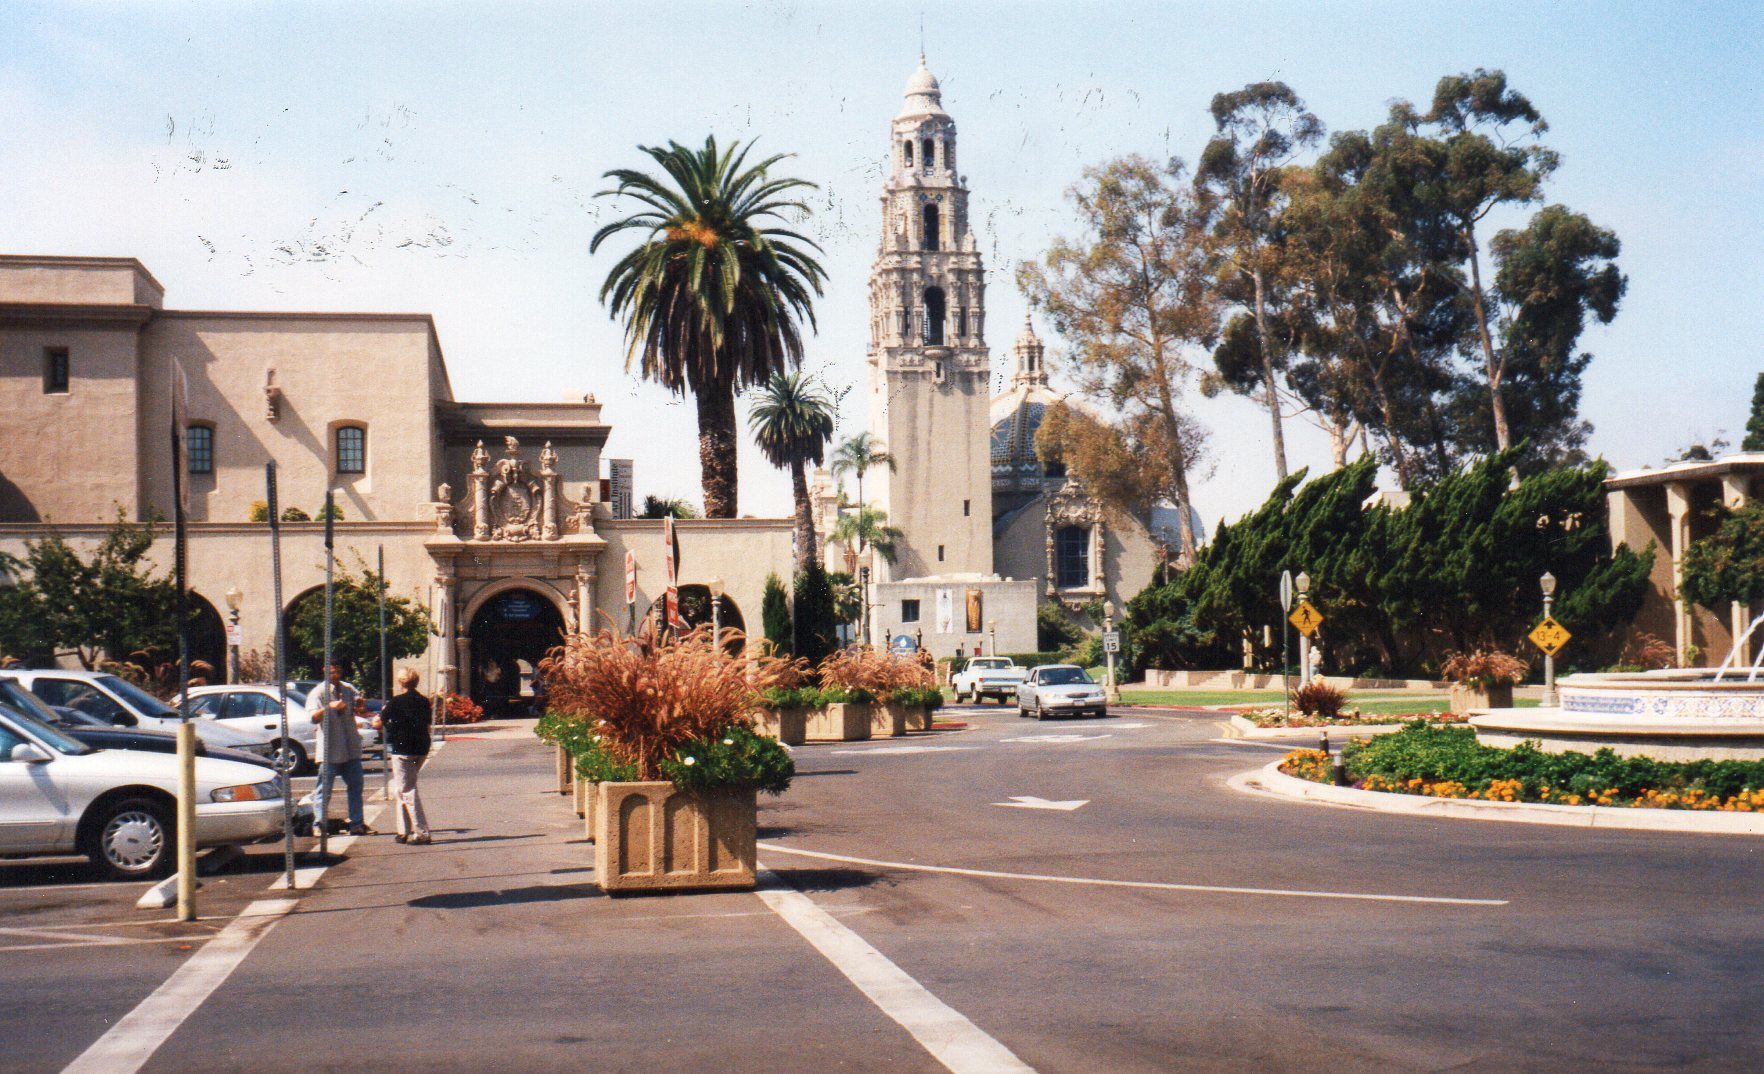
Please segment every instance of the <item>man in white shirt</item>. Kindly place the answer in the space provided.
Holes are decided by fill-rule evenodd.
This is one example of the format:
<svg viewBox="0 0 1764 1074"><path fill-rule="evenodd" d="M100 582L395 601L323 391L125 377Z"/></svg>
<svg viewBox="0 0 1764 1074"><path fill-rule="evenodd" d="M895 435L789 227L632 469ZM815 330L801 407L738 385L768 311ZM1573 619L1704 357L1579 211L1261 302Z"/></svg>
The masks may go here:
<svg viewBox="0 0 1764 1074"><path fill-rule="evenodd" d="M346 786L348 814L348 832L353 835L371 834L364 821L362 743L354 715L357 697L356 691L342 681L340 665L333 663L327 667L327 678L308 695L306 712L317 726L316 757L319 763L317 783L313 794L315 825L328 823L328 806L334 779L340 774Z"/></svg>

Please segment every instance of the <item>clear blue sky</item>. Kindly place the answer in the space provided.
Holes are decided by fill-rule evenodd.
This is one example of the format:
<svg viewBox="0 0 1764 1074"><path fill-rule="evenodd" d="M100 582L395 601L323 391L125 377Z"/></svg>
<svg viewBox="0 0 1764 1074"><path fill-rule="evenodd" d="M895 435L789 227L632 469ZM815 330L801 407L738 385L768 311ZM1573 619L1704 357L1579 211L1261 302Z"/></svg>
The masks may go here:
<svg viewBox="0 0 1764 1074"><path fill-rule="evenodd" d="M635 457L640 491L698 496L692 408L625 376L619 332L594 297L611 259L587 255L588 238L612 208L592 198L607 168L642 164L636 144L756 137L821 187L812 228L832 273L809 363L861 407L868 270L878 240L878 190L889 122L923 42L958 128L989 274L989 338L1001 374L1024 310L1011 273L1073 224L1061 196L1083 167L1127 152L1195 158L1211 130L1205 109L1212 94L1271 77L1288 81L1332 130L1373 125L1394 98L1426 99L1439 75L1496 66L1545 113L1564 163L1548 194L1619 233L1630 290L1615 324L1591 331L1583 414L1596 425L1591 447L1622 468L1658 463L1681 446L1725 431L1737 442L1758 372L1764 249L1764 4L1408 3L975 4L871 7L759 1L741 4L32 4L0 5L0 252L139 256L166 284L169 304L185 308L412 310L434 312L460 398L548 400L595 391L615 428L609 455ZM1195 397L1192 408L1213 433L1213 473L1196 491L1208 528L1259 503L1273 479L1264 425L1245 402ZM743 511L786 514L789 483L747 447L743 459ZM1291 421L1294 463L1328 464L1323 436ZM849 409L841 432L861 427L863 414Z"/></svg>

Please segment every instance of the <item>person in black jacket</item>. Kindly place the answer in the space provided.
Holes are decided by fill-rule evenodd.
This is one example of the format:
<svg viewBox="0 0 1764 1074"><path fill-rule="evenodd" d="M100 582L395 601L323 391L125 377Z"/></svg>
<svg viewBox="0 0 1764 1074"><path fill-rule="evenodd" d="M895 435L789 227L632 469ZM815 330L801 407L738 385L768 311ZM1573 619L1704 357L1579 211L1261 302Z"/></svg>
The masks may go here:
<svg viewBox="0 0 1764 1074"><path fill-rule="evenodd" d="M395 677L400 690L383 708L376 724L383 732L397 810L397 842L424 845L431 843L431 835L418 791L418 774L431 749L430 727L431 707L429 699L417 691L418 672L406 666Z"/></svg>

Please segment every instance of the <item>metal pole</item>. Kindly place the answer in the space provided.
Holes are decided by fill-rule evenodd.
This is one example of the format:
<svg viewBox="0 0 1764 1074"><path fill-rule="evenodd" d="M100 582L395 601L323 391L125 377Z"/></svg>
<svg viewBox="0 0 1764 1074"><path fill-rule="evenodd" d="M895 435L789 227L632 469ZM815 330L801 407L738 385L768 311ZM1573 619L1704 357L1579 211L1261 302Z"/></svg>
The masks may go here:
<svg viewBox="0 0 1764 1074"><path fill-rule="evenodd" d="M238 682L240 674L239 663L239 645L232 638L238 634L240 615L240 611L236 608L232 608L229 613L228 676L227 680L230 685Z"/></svg>
<svg viewBox="0 0 1764 1074"><path fill-rule="evenodd" d="M190 722L186 534L182 495L183 465L181 447L182 432L175 417L171 428L175 575L179 657L178 668L178 701L180 721L177 740L178 772L177 827L178 920L187 922L196 920L195 893L196 889L195 728Z"/></svg>
<svg viewBox="0 0 1764 1074"><path fill-rule="evenodd" d="M279 704L279 735L285 751L291 750L287 708L286 627L282 603L282 582L278 501L275 461L266 462L266 486L272 557L272 599L276 622L274 638L274 662ZM291 763L279 770L284 816L284 865L285 883L291 892L295 887L292 779L292 767Z"/></svg>
<svg viewBox="0 0 1764 1074"><path fill-rule="evenodd" d="M386 587L383 544L378 546L377 561L377 586L379 626L379 696L383 705L390 700L386 611ZM382 797L386 801L391 802L390 783L390 764L384 732L381 731L381 758L383 777Z"/></svg>
<svg viewBox="0 0 1764 1074"><path fill-rule="evenodd" d="M334 568L334 492L327 487L324 505L325 576L323 650L322 665L319 671L320 685L314 689L325 690L327 703L334 699L330 694L329 674L333 658ZM328 807L326 817L315 816L315 826L319 833L321 855L328 856ZM321 719L328 719L328 710L321 710ZM324 761L320 758L321 779L325 778L323 771ZM353 718L353 714L347 714L347 718Z"/></svg>
<svg viewBox="0 0 1764 1074"><path fill-rule="evenodd" d="M1545 682L1541 706L1546 707L1555 707L1558 703L1554 681L1553 654L1546 653L1544 659ZM1547 593L1544 597L1544 613L1547 621L1551 616L1553 597Z"/></svg>
<svg viewBox="0 0 1764 1074"><path fill-rule="evenodd" d="M1116 682L1116 653L1111 649L1106 649L1105 653L1107 682L1105 696L1110 702L1119 701L1120 697ZM1113 632L1113 615L1105 615L1104 620L1105 635Z"/></svg>
<svg viewBox="0 0 1764 1074"><path fill-rule="evenodd" d="M1284 707L1284 714L1289 722L1291 711L1290 660L1289 654L1290 632L1291 628L1289 620L1283 615L1282 652L1282 672Z"/></svg>
<svg viewBox="0 0 1764 1074"><path fill-rule="evenodd" d="M713 617L713 650L721 652L720 629L720 608L721 596L713 594L711 601Z"/></svg>

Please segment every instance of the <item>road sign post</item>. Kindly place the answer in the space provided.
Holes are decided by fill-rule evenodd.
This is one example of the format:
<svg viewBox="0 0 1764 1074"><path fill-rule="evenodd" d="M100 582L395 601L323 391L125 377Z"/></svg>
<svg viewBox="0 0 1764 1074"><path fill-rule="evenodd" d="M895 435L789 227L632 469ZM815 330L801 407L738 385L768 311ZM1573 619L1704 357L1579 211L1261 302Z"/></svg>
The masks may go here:
<svg viewBox="0 0 1764 1074"><path fill-rule="evenodd" d="M1528 639L1545 655L1545 679L1544 694L1541 704L1545 707L1553 707L1558 704L1554 680L1553 658L1573 636L1548 614L1549 601L1546 597L1546 615L1542 622L1528 635Z"/></svg>
<svg viewBox="0 0 1764 1074"><path fill-rule="evenodd" d="M1290 704L1291 700L1289 644L1290 640L1290 627L1285 618L1291 610L1293 585L1291 571L1285 570L1281 574L1279 594L1283 616L1282 647L1282 675L1285 716L1290 719Z"/></svg>

